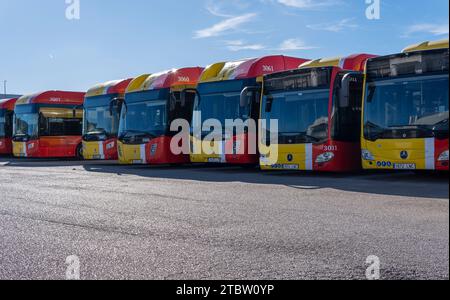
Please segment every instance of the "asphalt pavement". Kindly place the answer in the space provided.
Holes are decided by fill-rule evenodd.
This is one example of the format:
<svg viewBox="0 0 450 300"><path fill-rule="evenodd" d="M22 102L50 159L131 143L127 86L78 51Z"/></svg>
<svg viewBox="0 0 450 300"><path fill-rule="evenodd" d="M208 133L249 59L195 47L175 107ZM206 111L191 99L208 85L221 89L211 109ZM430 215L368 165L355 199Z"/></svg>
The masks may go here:
<svg viewBox="0 0 450 300"><path fill-rule="evenodd" d="M120 166L113 162L93 162L46 160L20 160L0 157L0 279L65 279L68 266L66 258L72 256L79 258L80 279L366 279L367 257L379 257L381 279L449 279L449 180L446 175L378 172L350 174L325 174L278 172L263 172L232 167L210 166L153 167L145 166Z"/></svg>

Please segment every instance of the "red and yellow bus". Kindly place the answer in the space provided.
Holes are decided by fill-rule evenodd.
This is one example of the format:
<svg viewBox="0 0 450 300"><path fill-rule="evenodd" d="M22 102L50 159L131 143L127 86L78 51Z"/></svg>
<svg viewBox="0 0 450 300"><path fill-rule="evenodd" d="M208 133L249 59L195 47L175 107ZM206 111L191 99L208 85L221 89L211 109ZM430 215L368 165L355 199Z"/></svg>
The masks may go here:
<svg viewBox="0 0 450 300"><path fill-rule="evenodd" d="M83 146L83 157L87 160L118 160L117 141L119 128L120 114L125 95L125 91L132 79L126 79L107 82L95 86L86 93L84 104Z"/></svg>
<svg viewBox="0 0 450 300"><path fill-rule="evenodd" d="M260 132L260 165L262 170L297 170L339 172L355 171L361 169L360 151L360 128L363 81L363 72L366 60L375 56L366 54L356 54L348 57L320 59L304 63L296 70L264 76L261 112L261 119L266 120L268 131L274 131L279 140L272 140L267 132ZM269 120L278 120L278 129L271 128Z"/></svg>
<svg viewBox="0 0 450 300"><path fill-rule="evenodd" d="M17 98L13 99L8 99L0 100L0 155L8 155L12 154L12 136L14 108Z"/></svg>
<svg viewBox="0 0 450 300"><path fill-rule="evenodd" d="M219 121L225 130L227 120L240 120L244 122L251 120L257 123L259 119L260 95L262 76L264 75L296 68L308 60L304 59L284 56L268 56L259 58L230 62L222 62L211 65L206 68L201 76L196 92L197 96L193 115L200 117L202 120L192 120L194 125L210 119L214 119ZM192 163L216 163L254 166L258 164L257 141L257 132L245 131L239 134L235 133L231 134L224 131L213 141L205 141L205 137L212 133L203 131L193 134L196 128L192 128L192 141L190 158Z"/></svg>
<svg viewBox="0 0 450 300"><path fill-rule="evenodd" d="M195 94L189 92L187 97L181 98L181 91L196 88L198 80L204 68L200 67L176 69L151 75L147 74L138 77L131 82L127 89L121 115L119 133L119 163L124 164L180 164L189 163L189 153L181 154L173 154L171 147L172 138L178 133L170 131L171 122L180 118L189 122L192 118L192 114Z"/></svg>
<svg viewBox="0 0 450 300"><path fill-rule="evenodd" d="M15 104L13 126L13 154L17 157L44 158L49 158L82 157L82 134L83 112L84 93L78 92L54 91L48 91L20 97Z"/></svg>
<svg viewBox="0 0 450 300"><path fill-rule="evenodd" d="M367 62L363 113L362 150L363 169L414 170L428 170L449 171L449 40L427 42L408 47L401 53L371 59Z"/></svg>

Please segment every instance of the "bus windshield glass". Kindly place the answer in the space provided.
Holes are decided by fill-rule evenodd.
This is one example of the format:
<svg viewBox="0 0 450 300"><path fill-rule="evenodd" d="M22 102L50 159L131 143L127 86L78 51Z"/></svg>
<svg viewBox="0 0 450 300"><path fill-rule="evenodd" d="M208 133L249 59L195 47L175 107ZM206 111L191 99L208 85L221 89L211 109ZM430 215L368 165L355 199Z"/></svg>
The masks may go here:
<svg viewBox="0 0 450 300"><path fill-rule="evenodd" d="M364 124L364 131L365 137L369 140L375 140L379 138L399 138L407 136L409 138L419 138L434 137L438 134L448 134L449 106L448 72L447 74L401 78L397 78L373 81L368 84L366 94ZM410 130L409 135L404 131Z"/></svg>
<svg viewBox="0 0 450 300"><path fill-rule="evenodd" d="M312 90L269 93L263 97L263 104L262 119L266 120L267 124L270 124L270 120L278 120L279 132L279 140L281 144L306 143L314 143L326 140L328 136L328 117L329 99L330 89L320 89L318 90Z"/></svg>
<svg viewBox="0 0 450 300"><path fill-rule="evenodd" d="M118 133L119 127L119 109L117 104L112 106L109 105L92 107L85 107L84 127L83 134L86 139L94 139L100 136L104 136L105 138L109 138L116 137Z"/></svg>
<svg viewBox="0 0 450 300"><path fill-rule="evenodd" d="M122 110L119 134L119 138L123 140L125 139L148 138L154 138L162 136L167 133L168 125L168 113L167 100L150 100L152 101L135 102L124 105Z"/></svg>
<svg viewBox="0 0 450 300"><path fill-rule="evenodd" d="M330 99L331 77L332 68L320 68L316 69L297 70L276 75L268 76L264 83L264 94L262 106L262 117L269 125L271 120L278 120L279 140L280 144L316 143L326 141L328 137L328 116Z"/></svg>
<svg viewBox="0 0 450 300"><path fill-rule="evenodd" d="M20 113L15 115L14 128L14 137L20 137L30 139L34 139L38 137L38 122L39 118L37 113Z"/></svg>

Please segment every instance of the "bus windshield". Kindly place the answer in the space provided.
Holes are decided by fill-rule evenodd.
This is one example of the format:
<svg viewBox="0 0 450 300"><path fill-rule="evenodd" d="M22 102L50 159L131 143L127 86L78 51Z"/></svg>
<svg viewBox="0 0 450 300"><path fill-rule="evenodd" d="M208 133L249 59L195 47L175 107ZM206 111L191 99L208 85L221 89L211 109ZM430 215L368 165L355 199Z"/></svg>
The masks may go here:
<svg viewBox="0 0 450 300"><path fill-rule="evenodd" d="M240 119L244 121L248 120L250 117L250 104L243 107L241 106L240 99L241 91L237 92L234 92L202 95L200 103L198 97L196 98L195 109L196 114L201 113L202 122L211 119L215 119L221 122L222 127L225 128L225 120L233 120Z"/></svg>
<svg viewBox="0 0 450 300"><path fill-rule="evenodd" d="M364 131L365 137L369 140L375 140L379 138L416 138L436 137L437 134L446 133L448 137L449 103L448 74L440 75L420 76L382 80L377 80L369 83L366 92L367 95L365 103L364 124Z"/></svg>
<svg viewBox="0 0 450 300"><path fill-rule="evenodd" d="M21 114L16 114L15 116L14 127L14 137L21 137L29 139L34 139L38 137L38 122L39 118L37 113L25 113Z"/></svg>
<svg viewBox="0 0 450 300"><path fill-rule="evenodd" d="M119 138L123 140L125 139L148 138L154 138L162 136L167 133L168 125L168 117L167 100L153 100L151 101L147 101L125 104L122 109L119 133Z"/></svg>
<svg viewBox="0 0 450 300"><path fill-rule="evenodd" d="M315 89L313 90L296 91L284 92L280 91L269 93L263 97L262 119L266 121L269 125L271 120L278 120L279 132L279 142L282 144L307 143L314 143L324 141L328 138L328 121L329 101L330 89Z"/></svg>
<svg viewBox="0 0 450 300"><path fill-rule="evenodd" d="M106 138L116 137L118 133L119 125L119 114L117 106L110 108L110 106L101 106L97 107L93 107L85 108L84 126L83 135L87 138L97 138L102 135Z"/></svg>

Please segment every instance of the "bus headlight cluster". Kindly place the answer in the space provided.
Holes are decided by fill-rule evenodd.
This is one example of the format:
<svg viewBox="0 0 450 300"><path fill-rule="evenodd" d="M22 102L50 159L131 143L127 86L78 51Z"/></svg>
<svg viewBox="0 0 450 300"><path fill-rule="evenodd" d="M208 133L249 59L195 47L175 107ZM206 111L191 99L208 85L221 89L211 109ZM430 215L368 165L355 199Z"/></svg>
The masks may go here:
<svg viewBox="0 0 450 300"><path fill-rule="evenodd" d="M362 152L362 156L363 160L368 161L373 161L375 160L374 156L370 151L363 149Z"/></svg>
<svg viewBox="0 0 450 300"><path fill-rule="evenodd" d="M334 153L330 152L326 152L318 156L316 160L316 163L325 163L330 161L334 159L335 156Z"/></svg>
<svg viewBox="0 0 450 300"><path fill-rule="evenodd" d="M115 143L114 142L110 142L112 143L108 143L106 146L106 149L109 150L113 149L115 145Z"/></svg>
<svg viewBox="0 0 450 300"><path fill-rule="evenodd" d="M444 152L439 156L438 161L441 162L445 161L449 161L449 150L448 150Z"/></svg>

